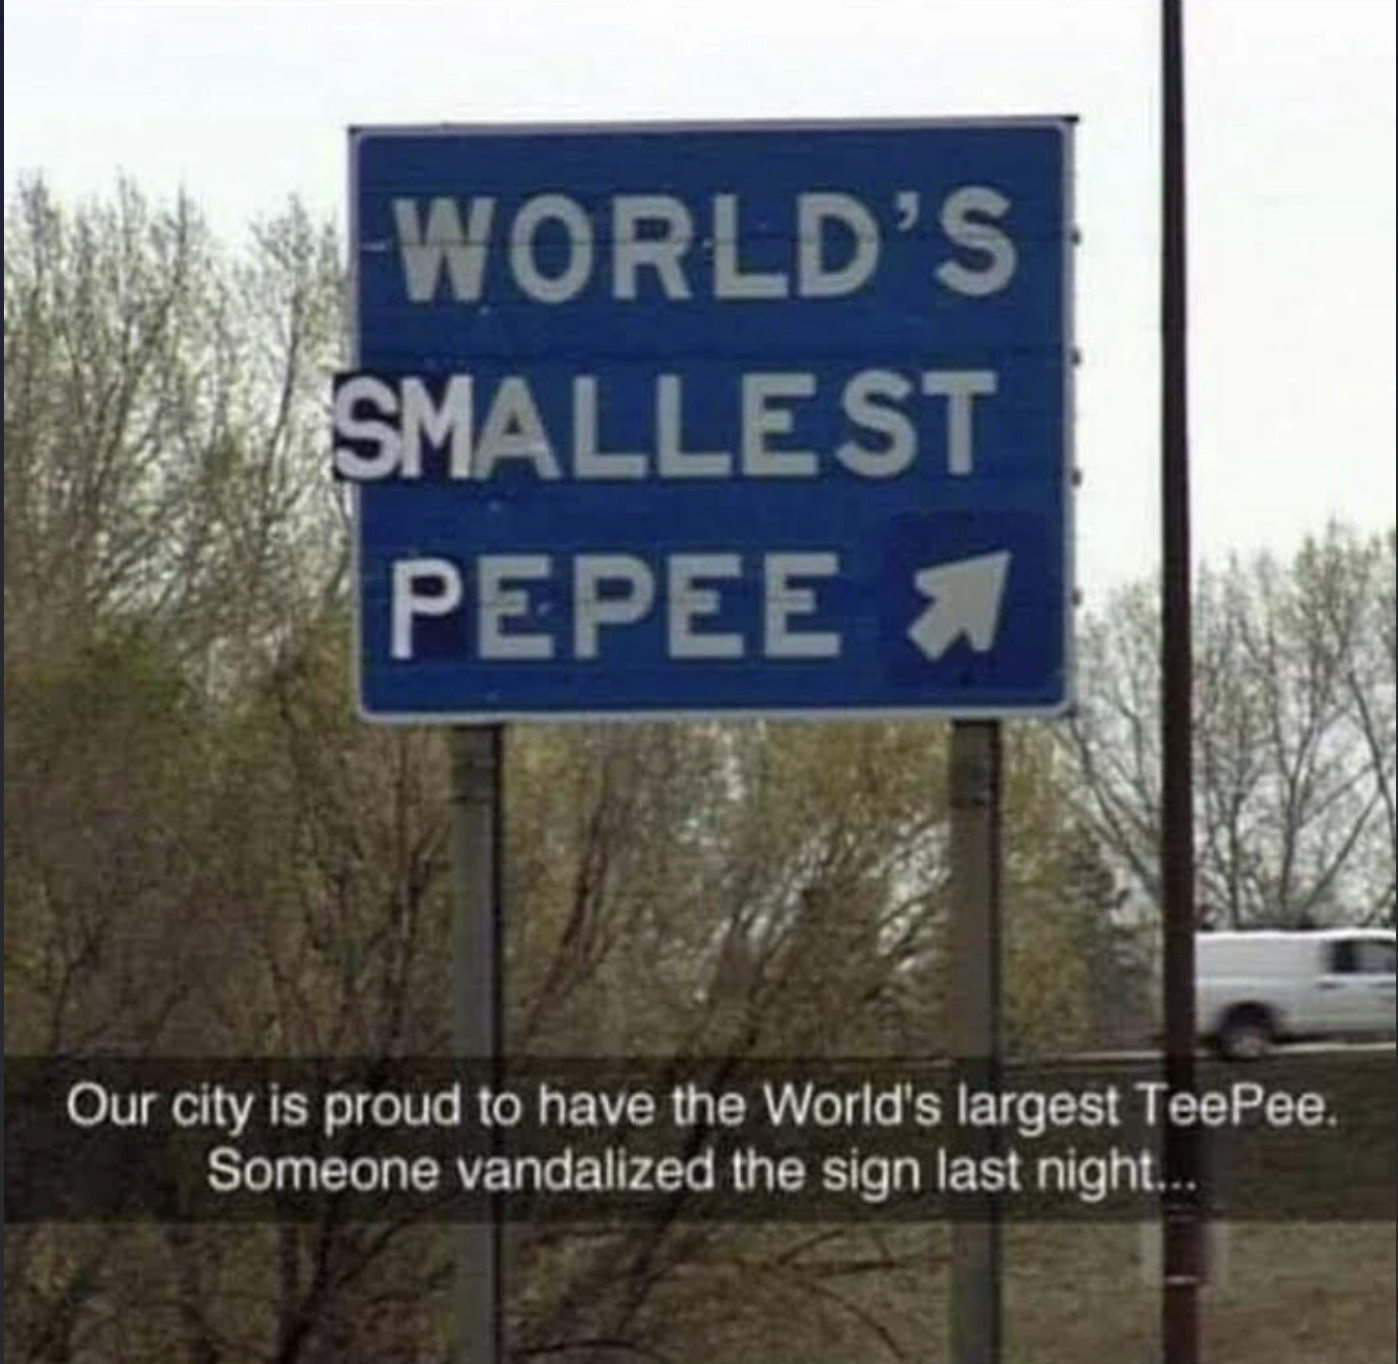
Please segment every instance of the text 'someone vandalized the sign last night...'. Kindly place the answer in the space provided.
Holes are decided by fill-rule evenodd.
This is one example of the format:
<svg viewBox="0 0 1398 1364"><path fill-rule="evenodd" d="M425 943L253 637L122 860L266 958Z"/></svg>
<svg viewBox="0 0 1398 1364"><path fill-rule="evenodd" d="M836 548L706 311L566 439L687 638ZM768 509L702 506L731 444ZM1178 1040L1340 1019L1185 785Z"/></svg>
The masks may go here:
<svg viewBox="0 0 1398 1364"><path fill-rule="evenodd" d="M369 719L498 720L593 715L936 713L969 717L1056 713L1069 702L1071 615L1071 123L1065 119L890 124L360 130L352 134L353 290L359 368L336 380L334 463L356 485L359 700Z"/></svg>

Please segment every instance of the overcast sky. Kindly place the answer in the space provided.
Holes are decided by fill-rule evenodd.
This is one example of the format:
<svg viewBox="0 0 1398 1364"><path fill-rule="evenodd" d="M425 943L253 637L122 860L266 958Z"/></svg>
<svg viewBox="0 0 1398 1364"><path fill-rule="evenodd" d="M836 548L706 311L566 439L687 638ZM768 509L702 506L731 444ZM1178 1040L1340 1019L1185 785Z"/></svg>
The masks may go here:
<svg viewBox="0 0 1398 1364"><path fill-rule="evenodd" d="M5 182L38 170L65 196L109 193L122 170L157 195L185 186L229 237L298 194L317 212L345 220L346 126L367 123L1079 114L1077 212L1084 239L1078 262L1078 456L1086 477L1078 507L1080 581L1092 600L1108 586L1156 567L1158 533L1158 69L1156 0L498 0L146 4L5 0ZM1393 521L1395 496L1395 48L1393 0L1188 0L1186 7L1191 215L1192 431L1197 550L1210 557L1265 545L1284 550L1334 514L1376 529Z"/></svg>

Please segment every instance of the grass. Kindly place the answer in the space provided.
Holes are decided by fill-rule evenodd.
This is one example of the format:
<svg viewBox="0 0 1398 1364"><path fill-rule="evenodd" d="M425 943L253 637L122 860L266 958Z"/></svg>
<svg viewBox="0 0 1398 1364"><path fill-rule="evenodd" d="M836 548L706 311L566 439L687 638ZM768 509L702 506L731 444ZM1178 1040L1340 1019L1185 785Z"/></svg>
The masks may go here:
<svg viewBox="0 0 1398 1364"><path fill-rule="evenodd" d="M1398 1345L1395 1329L1395 1245L1393 1224L1245 1224L1233 1224L1218 1240L1209 1282L1201 1292L1203 1359L1209 1364L1392 1364ZM1010 1227L1006 1240L1006 1364L1160 1364L1158 1252L1136 1224L1070 1226L1038 1224Z"/></svg>
<svg viewBox="0 0 1398 1364"><path fill-rule="evenodd" d="M1203 1364L1393 1364L1398 1344L1395 1322L1395 1225L1246 1223L1228 1229L1212 1281L1201 1291ZM1161 1364L1158 1251L1138 1223L1089 1224L1012 1223L1004 1229L1004 1364ZM859 1331L835 1333L836 1319L819 1320L773 1300L724 1347L703 1357L729 1364L952 1364L948 1340L947 1236L941 1227L893 1233L907 1250L912 1236L920 1237L926 1252L925 1268L870 1279L859 1294L859 1307L887 1332L888 1346ZM675 1355L687 1364L700 1356Z"/></svg>

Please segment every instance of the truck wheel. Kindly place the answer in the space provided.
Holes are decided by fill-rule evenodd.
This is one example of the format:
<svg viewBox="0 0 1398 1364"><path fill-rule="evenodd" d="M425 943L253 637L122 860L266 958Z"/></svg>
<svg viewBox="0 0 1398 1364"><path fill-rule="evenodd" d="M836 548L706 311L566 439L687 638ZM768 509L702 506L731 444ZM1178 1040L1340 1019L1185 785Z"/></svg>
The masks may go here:
<svg viewBox="0 0 1398 1364"><path fill-rule="evenodd" d="M1240 1061L1261 1059L1270 1051L1274 1042L1274 1033L1270 1018L1264 1010L1254 1007L1241 1007L1230 1012L1221 1025L1217 1038L1217 1050L1224 1059Z"/></svg>

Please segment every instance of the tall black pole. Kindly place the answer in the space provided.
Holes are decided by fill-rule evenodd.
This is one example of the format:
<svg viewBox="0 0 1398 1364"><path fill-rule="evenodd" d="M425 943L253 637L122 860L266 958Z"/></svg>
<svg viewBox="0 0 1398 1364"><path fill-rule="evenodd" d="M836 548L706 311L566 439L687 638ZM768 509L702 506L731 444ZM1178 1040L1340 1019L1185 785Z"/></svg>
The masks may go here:
<svg viewBox="0 0 1398 1364"><path fill-rule="evenodd" d="M1162 0L1162 372L1162 794L1161 855L1164 937L1165 1078L1170 1091L1192 1091L1195 1084L1195 931L1192 730L1191 556L1188 465L1185 120L1182 0ZM1163 1209L1162 1335L1165 1364L1198 1364L1201 1239L1198 1150L1191 1130L1169 1126L1164 1131L1164 1171L1167 1188Z"/></svg>

